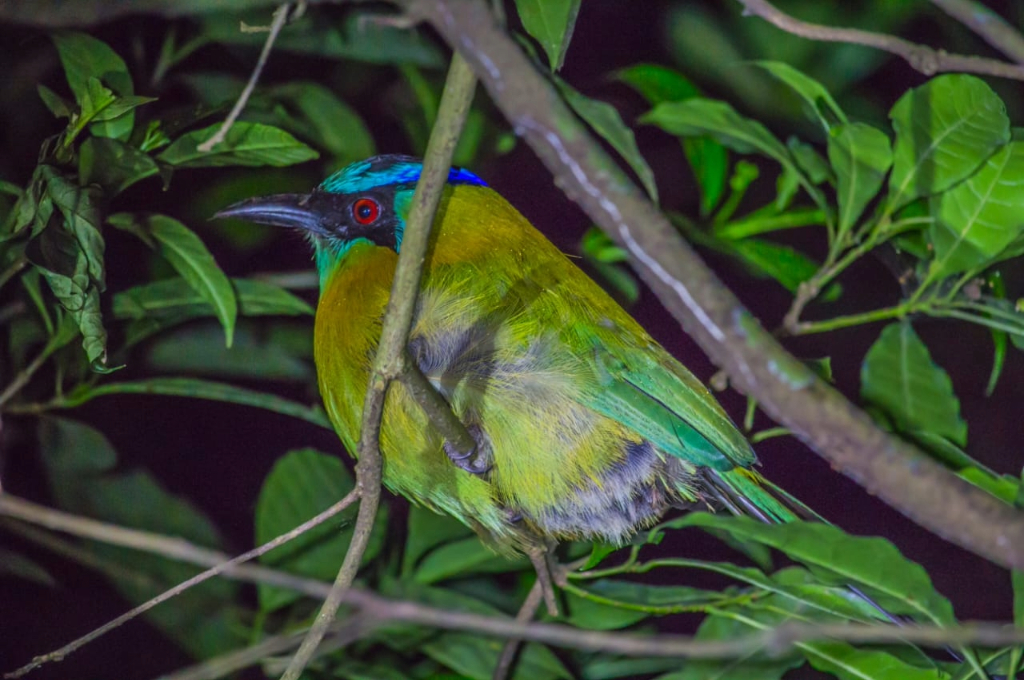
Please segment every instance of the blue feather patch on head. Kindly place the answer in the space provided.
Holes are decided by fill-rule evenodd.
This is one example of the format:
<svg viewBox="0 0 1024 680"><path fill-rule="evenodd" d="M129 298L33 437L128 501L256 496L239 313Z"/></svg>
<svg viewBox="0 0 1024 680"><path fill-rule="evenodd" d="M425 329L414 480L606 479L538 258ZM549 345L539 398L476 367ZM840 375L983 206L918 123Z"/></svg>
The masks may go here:
<svg viewBox="0 0 1024 680"><path fill-rule="evenodd" d="M318 188L322 191L341 194L354 194L386 186L411 185L417 182L422 172L422 162L418 159L408 156L394 155L382 155L351 164L327 178ZM449 171L448 184L468 184L486 186L486 183L474 174L464 169L454 167Z"/></svg>

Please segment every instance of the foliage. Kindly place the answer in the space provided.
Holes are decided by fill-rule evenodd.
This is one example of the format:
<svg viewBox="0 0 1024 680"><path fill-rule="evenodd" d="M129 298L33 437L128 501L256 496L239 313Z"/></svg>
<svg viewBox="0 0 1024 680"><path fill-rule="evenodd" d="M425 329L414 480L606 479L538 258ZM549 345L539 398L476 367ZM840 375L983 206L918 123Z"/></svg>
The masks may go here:
<svg viewBox="0 0 1024 680"><path fill-rule="evenodd" d="M0 318L4 320L0 414L33 441L55 503L67 510L220 548L225 542L204 512L144 469L125 469L112 442L89 419L110 395L154 395L153 408L177 398L242 405L331 430L315 399L309 352L312 309L304 294L308 279L227 274L273 237L199 221L235 197L311 186L327 169L374 153L374 124L353 104L382 73L393 85L368 91L392 104L408 150L422 152L439 96L443 52L426 36L375 22L356 11L312 8L283 35L279 51L346 63L329 86L313 79L263 84L224 141L209 152L199 150L244 82L237 73L186 68L195 52L227 48L251 61L261 38L233 30L239 17L211 13L196 24L167 23L156 64L132 63L95 36L65 31L51 37L66 82L38 88L38 96L64 129L39 142L38 163L0 184ZM579 0L515 0L522 28L544 53L534 56L574 112L617 153L655 201L660 195L685 238L794 296L779 332L797 337L889 320L859 362L861 399L884 426L914 441L963 478L1012 504L1024 497L1019 477L999 474L967 454L968 426L954 383L917 332L928 317L956 330L974 325L990 329L995 348L989 394L1024 342L1024 305L1004 280L1024 252L1024 148L999 96L983 80L963 74L940 75L909 90L890 107L886 126L864 108L845 110L834 95L881 64L874 55L851 70L848 50L787 41L776 61L760 61L727 76L738 100L790 97L808 121L805 134L783 140L772 131L778 122L743 115L732 103L710 98L680 70L648 63L622 65L613 78L646 101L635 132L612 104L582 93L560 74L581 7ZM669 614L700 613L698 640L731 638L787 622L883 621L887 612L910 621L953 626L957 615L923 568L885 539L856 537L820 522L768 527L743 519L696 512L661 524L628 547L565 545L562 559L591 554L583 568L569 572L562 596L568 624L586 629L649 631ZM529 562L495 555L462 525L422 508L381 512L361 572L362 581L386 595L481 614L514 614L529 582ZM928 655L908 647L863 647L807 642L781 657L760 653L728 665L625 658L526 645L512 678L614 678L663 673L662 680L713 677L776 678L804 663L839 678L945 678L1008 672L1022 651L957 649L954 655ZM261 585L255 603L229 581L213 581L149 612L151 622L190 655L203 660L310 623L314 604L294 592ZM317 674L339 677L490 677L503 643L473 634L391 624L364 632L357 644L318 659ZM353 479L340 459L311 447L284 451L250 504L255 542L269 540L318 512L352 488ZM110 580L128 602L137 603L192 575L180 564L103 545L82 544L72 554ZM351 537L349 514L264 559L264 566L329 582ZM865 312L832 313L859 282L839 277L880 248L895 251L900 296ZM642 155L640 140L655 128L678 138L698 192L692 206L680 206ZM510 150L515 139L480 96L457 154L457 162L485 164ZM629 303L641 294L620 250L596 229L585 234L580 251L607 287ZM137 192L195 177L210 185L197 192L192 206L161 215L141 208ZM0 574L41 583L58 581L31 552L0 549ZM664 541L684 546L703 531L739 550L729 562L666 554ZM682 2L670 10L670 34L684 21L707 27L708 40L722 40L721 18ZM691 40L669 40L687 73L695 71ZM1015 622L1024 621L1024 577L1012 574ZM907 12L878 2L879 20L898 28ZM715 587L692 587L689 576L713 573ZM760 28L752 30L754 48L766 44ZM188 455L207 455L202 437ZM788 566L774 566L772 553L786 555ZM837 340L834 353L851 359Z"/></svg>

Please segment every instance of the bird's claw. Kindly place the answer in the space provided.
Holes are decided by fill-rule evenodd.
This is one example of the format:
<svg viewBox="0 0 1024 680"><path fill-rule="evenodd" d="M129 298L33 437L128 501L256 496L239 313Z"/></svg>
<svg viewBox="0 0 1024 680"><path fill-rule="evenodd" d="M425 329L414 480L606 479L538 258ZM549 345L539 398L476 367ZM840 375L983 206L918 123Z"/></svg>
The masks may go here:
<svg viewBox="0 0 1024 680"><path fill-rule="evenodd" d="M476 444L469 452L460 452L446 440L444 444L444 450L449 459L459 468L477 476L484 476L489 473L493 465L490 446L481 428L476 424L466 427Z"/></svg>

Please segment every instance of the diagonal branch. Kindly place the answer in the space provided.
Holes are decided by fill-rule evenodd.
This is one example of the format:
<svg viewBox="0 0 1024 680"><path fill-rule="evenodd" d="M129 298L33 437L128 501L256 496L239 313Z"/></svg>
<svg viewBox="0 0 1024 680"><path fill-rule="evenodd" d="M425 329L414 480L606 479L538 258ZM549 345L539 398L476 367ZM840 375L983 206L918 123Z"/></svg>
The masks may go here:
<svg viewBox="0 0 1024 680"><path fill-rule="evenodd" d="M405 354L432 224L449 172L452 156L475 92L476 78L467 63L457 53L453 56L435 124L431 133L421 175L414 193L380 339L366 393L358 455L357 486L362 496L352 540L331 592L325 600L310 631L282 676L282 680L297 680L331 624L356 574L371 533L379 501L382 470L380 447L380 430L386 394L390 382L402 376Z"/></svg>
<svg viewBox="0 0 1024 680"><path fill-rule="evenodd" d="M393 0L412 15L429 22L467 58L514 129L524 137L555 176L556 182L627 252L640 275L687 331L744 392L756 398L771 417L783 424L834 467L925 528L965 548L1005 566L1024 570L1024 514L960 479L904 441L880 430L867 415L784 350L718 279L576 119L553 88L506 33L499 28L482 0Z"/></svg>
<svg viewBox="0 0 1024 680"><path fill-rule="evenodd" d="M981 57L954 54L911 42L895 36L856 29L830 27L803 21L784 13L766 0L738 0L744 8L744 13L762 18L784 31L797 36L817 41L855 44L888 52L904 59L916 70L927 76L945 72L961 72L1020 80L1024 80L1024 66Z"/></svg>

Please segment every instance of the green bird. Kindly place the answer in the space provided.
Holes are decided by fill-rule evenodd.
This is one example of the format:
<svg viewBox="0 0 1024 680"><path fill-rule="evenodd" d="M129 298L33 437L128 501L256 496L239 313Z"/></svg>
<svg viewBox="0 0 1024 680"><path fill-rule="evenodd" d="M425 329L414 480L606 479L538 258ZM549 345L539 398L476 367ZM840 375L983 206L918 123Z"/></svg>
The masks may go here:
<svg viewBox="0 0 1024 680"><path fill-rule="evenodd" d="M472 455L461 455L444 441L403 383L392 383L386 398L381 431L384 483L389 489L431 509L451 515L476 530L489 544L505 552L526 551L568 539L597 539L618 544L657 521L669 508L712 505L774 522L794 519L786 498L754 472L755 452L703 384L652 338L632 317L496 192L468 170L452 168L437 213L408 346L415 363L477 441ZM349 165L308 193L257 197L231 206L216 215L301 229L312 245L321 284L315 323L315 360L325 408L344 445L354 453L359 439L364 398L421 162L407 156L383 155Z"/></svg>

